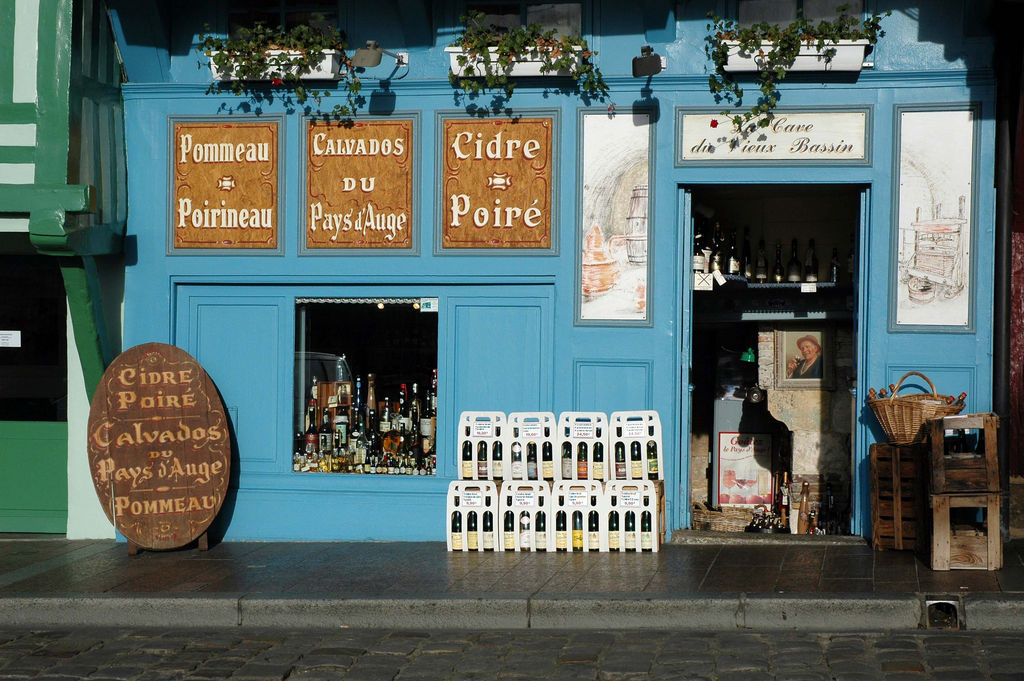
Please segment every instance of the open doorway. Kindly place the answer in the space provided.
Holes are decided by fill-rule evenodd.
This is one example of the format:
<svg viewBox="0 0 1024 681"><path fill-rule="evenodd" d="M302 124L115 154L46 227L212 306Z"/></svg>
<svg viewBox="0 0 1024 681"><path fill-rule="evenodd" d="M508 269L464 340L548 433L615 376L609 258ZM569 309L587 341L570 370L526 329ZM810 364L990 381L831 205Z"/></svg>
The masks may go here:
<svg viewBox="0 0 1024 681"><path fill-rule="evenodd" d="M853 495L854 389L856 378L857 261L864 188L848 185L711 185L690 188L694 244L691 335L683 341L690 358L690 500L694 511L691 526L698 529L825 534L850 534Z"/></svg>

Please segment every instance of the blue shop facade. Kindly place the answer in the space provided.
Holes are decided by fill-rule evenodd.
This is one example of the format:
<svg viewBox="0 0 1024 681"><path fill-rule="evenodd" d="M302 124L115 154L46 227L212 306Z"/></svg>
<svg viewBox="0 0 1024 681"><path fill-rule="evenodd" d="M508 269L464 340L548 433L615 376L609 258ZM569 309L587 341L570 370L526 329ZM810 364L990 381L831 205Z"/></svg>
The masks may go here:
<svg viewBox="0 0 1024 681"><path fill-rule="evenodd" d="M966 393L966 411L991 411L993 401L995 79L990 38L968 1L937 0L912 6L866 1L856 11L893 11L882 19L884 34L853 71L792 73L782 86L772 125L738 141L708 85L707 14L757 16L759 2L512 2L260 3L273 24L301 20L309 10L338 22L350 45L372 41L385 50L379 65L359 68L364 101L349 125L325 122L268 83L259 96L207 91L214 77L197 45L202 33L225 34L259 12L229 0L172 7L158 2L109 4L125 70L123 97L130 211L125 242L124 348L147 342L173 343L195 356L216 383L231 421L235 458L231 489L215 528L226 540L437 540L444 537L446 492L461 471L457 426L460 413L657 411L662 425L666 529L697 528L698 511L723 504L765 505L784 468L790 483L810 482L810 497L823 500L827 487L844 516L835 531L871 536L868 448L885 437L869 408L868 389L892 389L908 372L920 372L944 395ZM586 38L610 91L604 97L582 97L557 76L519 78L511 97L492 92L473 97L452 85L447 47L456 37L468 8L520 21L538 17ZM301 469L295 451L302 446L312 394L317 425L327 404L367 403L368 374L376 374L374 405L391 411L404 382L407 409L414 382L420 411L433 414L436 461L410 475L314 472ZM726 475L724 462L736 433L769 435L770 462L757 457ZM701 260L717 239L725 276L733 243L740 273L716 278ZM648 45L662 67L649 76L632 74L632 61ZM351 386L330 395L311 393L311 377L332 385L351 377ZM912 392L931 389L914 373L899 388ZM739 75L751 98L757 92L748 75ZM345 200L361 193L364 203L351 210ZM749 389L755 385L765 392L753 405Z"/></svg>

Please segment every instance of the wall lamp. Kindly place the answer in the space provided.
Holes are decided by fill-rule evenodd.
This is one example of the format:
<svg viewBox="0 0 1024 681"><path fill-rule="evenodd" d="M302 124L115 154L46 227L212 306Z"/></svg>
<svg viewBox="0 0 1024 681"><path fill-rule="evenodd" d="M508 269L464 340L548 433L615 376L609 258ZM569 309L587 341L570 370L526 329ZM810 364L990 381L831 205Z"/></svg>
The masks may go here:
<svg viewBox="0 0 1024 681"><path fill-rule="evenodd" d="M661 72L663 68L662 58L657 54L653 52L653 48L649 45L641 46L641 56L632 58L632 73L633 77L649 77L657 74Z"/></svg>
<svg viewBox="0 0 1024 681"><path fill-rule="evenodd" d="M409 62L409 55L405 52L393 52L382 48L376 40L367 40L365 48L356 49L351 59L352 66L358 68L371 68L380 65L382 59L382 55L386 54L396 59L397 66L408 66Z"/></svg>

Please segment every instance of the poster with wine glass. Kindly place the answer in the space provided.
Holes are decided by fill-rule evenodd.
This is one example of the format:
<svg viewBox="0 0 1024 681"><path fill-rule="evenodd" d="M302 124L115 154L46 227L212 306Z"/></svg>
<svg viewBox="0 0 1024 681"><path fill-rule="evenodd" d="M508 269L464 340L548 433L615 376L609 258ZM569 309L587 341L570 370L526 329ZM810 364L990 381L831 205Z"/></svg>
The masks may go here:
<svg viewBox="0 0 1024 681"><path fill-rule="evenodd" d="M773 502L772 473L771 469L772 451L772 438L770 434L757 434L733 432L719 432L719 436L715 482L715 494L719 506L755 506L763 504L771 509Z"/></svg>
<svg viewBox="0 0 1024 681"><path fill-rule="evenodd" d="M977 113L973 107L965 106L956 110L901 110L898 117L899 151L898 208L897 214L894 313L896 326L944 326L967 330L970 325L971 289L971 249L973 212L974 157Z"/></svg>
<svg viewBox="0 0 1024 681"><path fill-rule="evenodd" d="M650 279L648 249L651 227L648 219L650 202L650 158L653 129L650 112L637 110L620 112L581 112L580 135L582 140L580 221L578 236L579 251L577 323L648 323L647 292Z"/></svg>

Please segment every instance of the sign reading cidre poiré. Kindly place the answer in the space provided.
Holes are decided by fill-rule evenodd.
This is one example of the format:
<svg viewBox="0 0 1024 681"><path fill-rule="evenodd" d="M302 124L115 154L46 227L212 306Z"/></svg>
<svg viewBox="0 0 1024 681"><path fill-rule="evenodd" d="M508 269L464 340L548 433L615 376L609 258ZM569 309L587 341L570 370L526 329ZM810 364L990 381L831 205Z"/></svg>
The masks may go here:
<svg viewBox="0 0 1024 681"><path fill-rule="evenodd" d="M412 244L413 194L413 120L352 120L342 124L313 120L307 124L306 152L307 158L306 194L306 249L358 248L410 248Z"/></svg>
<svg viewBox="0 0 1024 681"><path fill-rule="evenodd" d="M254 122L175 122L172 149L174 187L172 214L172 249L276 249L278 245L278 123L271 121Z"/></svg>
<svg viewBox="0 0 1024 681"><path fill-rule="evenodd" d="M551 247L552 142L553 118L479 119L449 118L443 123L443 190L442 199L443 225L442 246L446 248L547 248Z"/></svg>
<svg viewBox="0 0 1024 681"><path fill-rule="evenodd" d="M207 529L221 507L228 486L231 454L230 438L224 407L209 376L192 356L175 346L150 342L125 351L107 368L92 400L88 426L87 449L93 482L105 513L118 530L135 545L151 549L168 549L183 546L198 538Z"/></svg>

